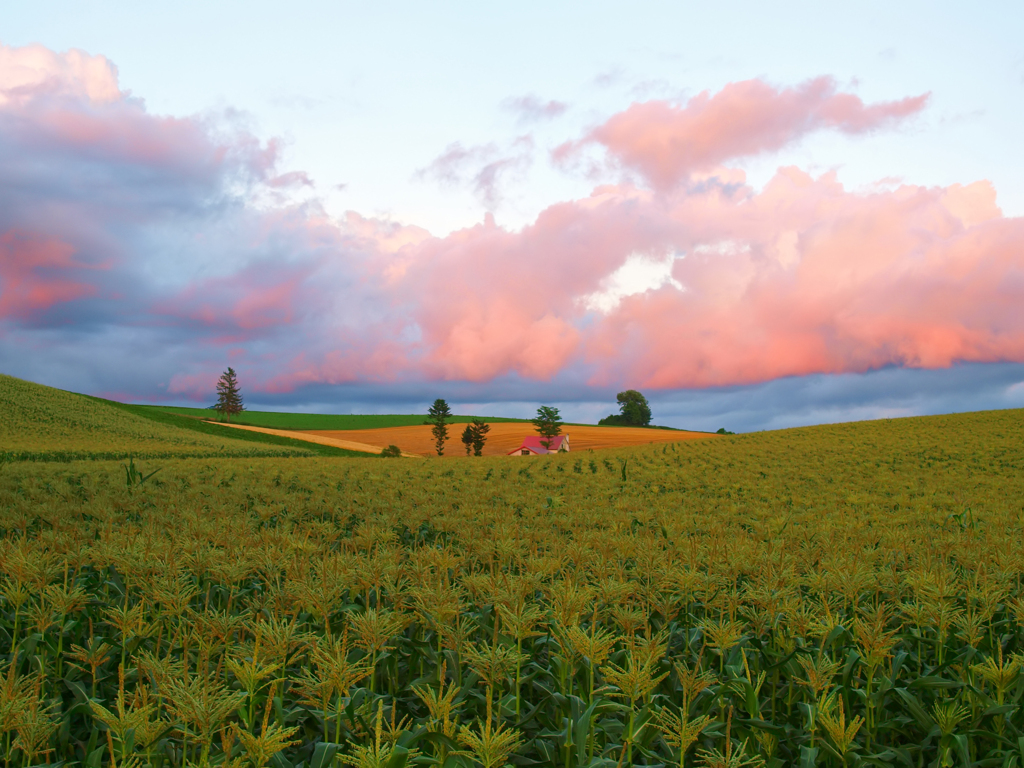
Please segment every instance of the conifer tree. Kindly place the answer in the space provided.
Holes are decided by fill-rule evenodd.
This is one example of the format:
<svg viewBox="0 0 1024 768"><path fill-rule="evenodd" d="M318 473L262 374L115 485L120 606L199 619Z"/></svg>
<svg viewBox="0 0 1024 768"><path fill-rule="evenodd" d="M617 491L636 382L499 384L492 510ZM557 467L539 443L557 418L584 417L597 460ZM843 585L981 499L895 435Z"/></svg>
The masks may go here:
<svg viewBox="0 0 1024 768"><path fill-rule="evenodd" d="M214 408L230 422L231 416L245 410L235 371L229 366L217 383L218 400Z"/></svg>
<svg viewBox="0 0 1024 768"><path fill-rule="evenodd" d="M479 419L474 419L471 424L473 431L473 437L472 441L473 451L475 456L482 456L482 451L487 439L487 434L490 429L490 425Z"/></svg>
<svg viewBox="0 0 1024 768"><path fill-rule="evenodd" d="M436 399L431 407L428 411L429 421L433 426L431 431L435 441L435 445L438 456L443 456L444 448L444 444L448 437L448 429L447 422L451 418L452 414L448 405L444 399Z"/></svg>

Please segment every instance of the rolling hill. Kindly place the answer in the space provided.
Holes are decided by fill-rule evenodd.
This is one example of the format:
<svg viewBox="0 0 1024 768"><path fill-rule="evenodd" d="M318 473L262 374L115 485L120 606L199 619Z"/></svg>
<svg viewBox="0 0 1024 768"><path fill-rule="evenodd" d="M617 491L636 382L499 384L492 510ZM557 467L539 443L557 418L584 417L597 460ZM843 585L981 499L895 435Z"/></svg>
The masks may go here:
<svg viewBox="0 0 1024 768"><path fill-rule="evenodd" d="M171 414L161 413L52 388L0 374L0 411L5 416L0 422L0 450L8 460L61 461L80 459L102 459L184 457L270 457L332 455L355 455L347 451L274 436L237 432Z"/></svg>

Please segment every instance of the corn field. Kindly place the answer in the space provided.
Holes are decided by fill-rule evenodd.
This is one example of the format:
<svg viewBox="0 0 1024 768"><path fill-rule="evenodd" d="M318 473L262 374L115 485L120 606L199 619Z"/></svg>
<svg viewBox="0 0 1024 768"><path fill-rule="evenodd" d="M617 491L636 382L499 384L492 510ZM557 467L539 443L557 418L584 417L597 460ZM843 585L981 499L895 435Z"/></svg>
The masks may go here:
<svg viewBox="0 0 1024 768"><path fill-rule="evenodd" d="M0 747L7 765L158 766L561 766L1024 766L1024 553L1024 412L1008 411L817 428L525 460L197 459L143 463L7 464L0 468L0 654Z"/></svg>

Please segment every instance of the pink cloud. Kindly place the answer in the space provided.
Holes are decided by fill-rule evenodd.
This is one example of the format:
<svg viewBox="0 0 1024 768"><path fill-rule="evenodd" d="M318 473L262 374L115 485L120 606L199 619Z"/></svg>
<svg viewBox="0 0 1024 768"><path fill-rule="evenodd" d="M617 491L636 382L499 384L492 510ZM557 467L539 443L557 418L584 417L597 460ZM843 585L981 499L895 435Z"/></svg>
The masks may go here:
<svg viewBox="0 0 1024 768"><path fill-rule="evenodd" d="M615 163L639 174L657 189L669 189L696 172L707 170L730 160L778 150L815 130L832 129L855 135L891 125L919 112L927 102L928 94L869 105L853 94L838 92L834 79L821 76L793 88L778 89L760 80L730 83L717 93L701 92L682 107L662 100L636 103L587 133L582 139L559 146L553 154L555 161L566 164L587 144L601 144Z"/></svg>
<svg viewBox="0 0 1024 768"><path fill-rule="evenodd" d="M156 168L179 177L213 177L225 171L241 173L255 180L297 184L308 180L303 173L273 177L279 149L276 140L264 144L244 130L212 118L155 116L146 111L144 102L119 88L116 67L103 56L92 56L76 49L58 55L38 45L15 47L0 45L0 118L5 118L5 131L26 149L40 154L61 153L96 164L114 164Z"/></svg>
<svg viewBox="0 0 1024 768"><path fill-rule="evenodd" d="M103 56L91 56L75 48L61 55L37 44L23 47L0 46L0 107L37 98L41 95L79 99L94 104L103 104L121 100L124 95L119 88L116 67Z"/></svg>
<svg viewBox="0 0 1024 768"><path fill-rule="evenodd" d="M554 206L518 233L489 224L410 244L403 252L405 266L389 290L397 306L406 306L421 332L419 371L430 378L485 381L511 373L543 381L583 363L590 371L592 384L635 384L663 388L742 384L804 374L864 371L885 366L944 367L960 362L1024 361L1024 319L1018 309L1024 295L1024 220L1002 218L988 182L942 189L908 186L872 194L850 193L829 173L815 179L794 168L782 168L764 190L715 188L665 195L624 185L598 188L590 198ZM582 301L633 253L660 259L677 254L671 274L674 284L628 296L608 314L589 312Z"/></svg>
<svg viewBox="0 0 1024 768"><path fill-rule="evenodd" d="M28 232L11 230L0 235L0 318L13 318L28 321L54 306L98 294L95 284L78 279L82 271L98 268L75 259L75 249L70 244Z"/></svg>
<svg viewBox="0 0 1024 768"><path fill-rule="evenodd" d="M402 378L484 382L512 374L542 382L577 370L593 385L665 388L735 385L814 373L861 372L886 366L945 367L960 362L1024 361L1024 220L1003 218L988 181L937 189L910 185L868 194L848 192L831 173L814 178L796 168L782 168L761 192L735 178L729 184L665 193L624 185L598 187L590 197L552 206L521 231L505 231L488 218L483 224L436 239L416 229L350 216L349 244L374 254L359 267L364 290L377 290L376 316L364 315L357 327L326 324L318 338L336 337L335 344L293 360L273 377L274 392L307 384ZM608 312L591 311L585 300L632 255L671 262L671 282L626 296ZM329 291L330 258L307 285Z"/></svg>
<svg viewBox="0 0 1024 768"><path fill-rule="evenodd" d="M743 384L814 373L861 372L890 365L937 368L960 362L1024 361L1024 321L1016 308L1024 295L1024 220L993 217L991 186L982 183L955 190L956 208L987 209L988 219L966 227L959 211L949 209L949 190L903 187L890 193L861 196L848 193L829 174L815 180L794 169L783 169L761 194L750 193L739 206L724 199L682 197L670 215L684 221L702 220L698 239L711 244L733 237L743 245L706 250L690 247L672 271L683 291L668 288L628 298L600 324L589 340L588 357L597 370L594 381L614 382L626 366L638 382L650 387L698 387Z"/></svg>
<svg viewBox="0 0 1024 768"><path fill-rule="evenodd" d="M163 299L153 306L153 314L169 319L197 324L220 332L215 343L232 343L252 338L267 330L284 328L295 323L303 313L303 304L309 300L311 291L304 283L316 269L315 262L295 265L253 264L229 274L193 282L172 296Z"/></svg>

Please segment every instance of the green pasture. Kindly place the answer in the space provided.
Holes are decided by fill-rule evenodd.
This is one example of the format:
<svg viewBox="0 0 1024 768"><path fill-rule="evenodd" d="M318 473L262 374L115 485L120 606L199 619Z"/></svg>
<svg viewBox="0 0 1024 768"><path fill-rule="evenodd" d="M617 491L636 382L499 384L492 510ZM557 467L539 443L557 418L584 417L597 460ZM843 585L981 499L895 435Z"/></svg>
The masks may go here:
<svg viewBox="0 0 1024 768"><path fill-rule="evenodd" d="M232 419L232 423L284 430L353 430L422 425L428 422L426 414L385 414L377 415L284 413L247 410ZM172 413L196 419L220 420L220 415L213 409L160 406L137 406L141 409ZM453 416L449 422L460 424L469 423L475 418L484 418L488 423L505 422L530 422L526 419L464 416Z"/></svg>

